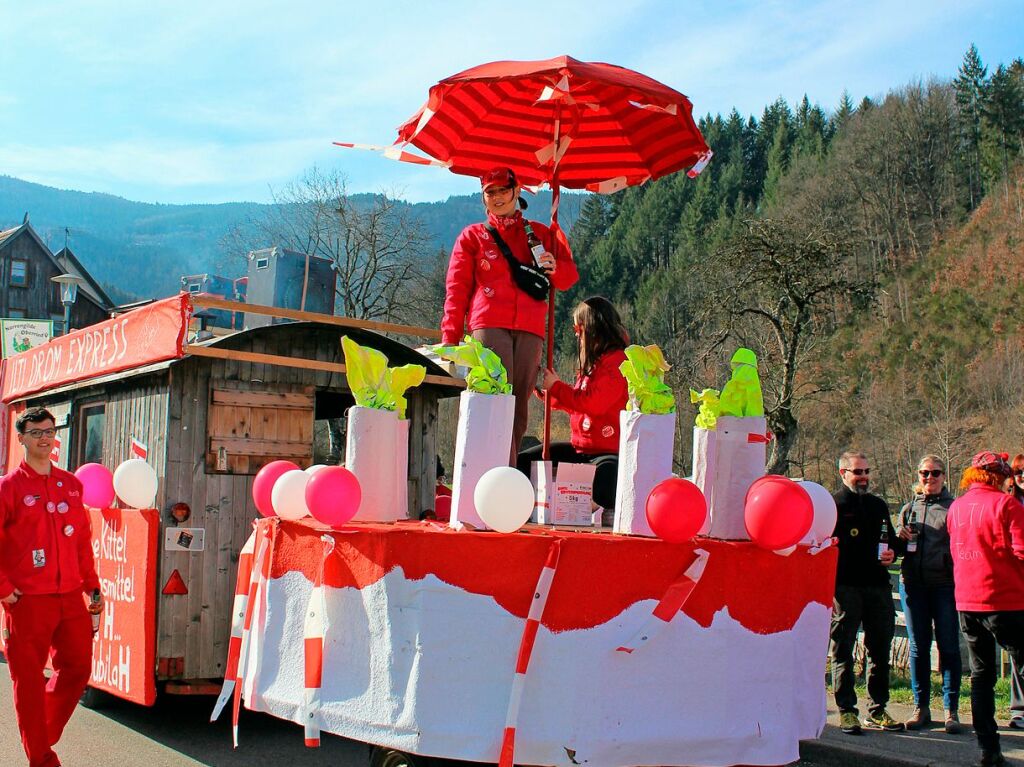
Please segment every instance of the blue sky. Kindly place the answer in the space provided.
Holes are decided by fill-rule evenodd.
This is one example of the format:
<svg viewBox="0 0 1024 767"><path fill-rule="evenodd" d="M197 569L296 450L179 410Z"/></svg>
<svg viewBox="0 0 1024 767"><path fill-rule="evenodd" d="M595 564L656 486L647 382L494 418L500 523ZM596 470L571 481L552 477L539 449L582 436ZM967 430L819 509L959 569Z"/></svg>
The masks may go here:
<svg viewBox="0 0 1024 767"><path fill-rule="evenodd" d="M842 2L736 2L521 0L492 11L482 2L373 2L190 0L45 2L0 2L3 36L0 58L0 173L58 187L111 193L137 200L171 203L264 200L313 165L345 172L351 191L388 191L418 202L476 191L475 182L438 169L407 166L371 154L331 147L333 139L389 145L397 126L420 106L434 81L477 64L500 59L541 59L563 54L635 68L689 95L697 113L755 112L780 95L793 103L805 94L828 109L834 107L846 87L856 101L920 77L953 77L965 50L974 41L989 66L1024 54L1024 0L922 0Z"/></svg>

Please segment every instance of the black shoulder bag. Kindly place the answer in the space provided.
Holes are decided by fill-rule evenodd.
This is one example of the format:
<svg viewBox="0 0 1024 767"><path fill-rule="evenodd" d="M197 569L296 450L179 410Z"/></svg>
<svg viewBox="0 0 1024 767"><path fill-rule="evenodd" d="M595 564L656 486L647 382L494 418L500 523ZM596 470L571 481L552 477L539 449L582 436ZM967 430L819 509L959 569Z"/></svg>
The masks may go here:
<svg viewBox="0 0 1024 767"><path fill-rule="evenodd" d="M509 265L513 280L517 286L533 299L540 300L546 300L549 296L551 284L550 279L544 271L532 265L524 263L516 259L507 243L502 239L495 227L487 226L489 231Z"/></svg>

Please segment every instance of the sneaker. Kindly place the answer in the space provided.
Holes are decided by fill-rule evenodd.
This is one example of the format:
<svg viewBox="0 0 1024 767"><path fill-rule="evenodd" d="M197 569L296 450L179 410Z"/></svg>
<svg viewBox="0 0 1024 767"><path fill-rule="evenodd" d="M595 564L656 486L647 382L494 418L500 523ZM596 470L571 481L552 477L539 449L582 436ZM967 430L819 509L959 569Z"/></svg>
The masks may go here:
<svg viewBox="0 0 1024 767"><path fill-rule="evenodd" d="M1015 714L1009 721L1009 727L1013 729L1017 729L1024 730L1024 714Z"/></svg>
<svg viewBox="0 0 1024 767"><path fill-rule="evenodd" d="M855 735L861 734L861 727L858 716L855 712L842 712L840 715L840 728L843 733Z"/></svg>
<svg viewBox="0 0 1024 767"><path fill-rule="evenodd" d="M946 711L945 716L944 729L947 734L959 734L964 730L959 720L958 713L957 711Z"/></svg>
<svg viewBox="0 0 1024 767"><path fill-rule="evenodd" d="M871 715L863 720L863 726L868 729L890 731L900 731L904 730L904 724L893 719L885 709L876 714Z"/></svg>
<svg viewBox="0 0 1024 767"><path fill-rule="evenodd" d="M911 718L905 722L905 730L917 730L926 728L930 726L932 721L929 709L916 708Z"/></svg>

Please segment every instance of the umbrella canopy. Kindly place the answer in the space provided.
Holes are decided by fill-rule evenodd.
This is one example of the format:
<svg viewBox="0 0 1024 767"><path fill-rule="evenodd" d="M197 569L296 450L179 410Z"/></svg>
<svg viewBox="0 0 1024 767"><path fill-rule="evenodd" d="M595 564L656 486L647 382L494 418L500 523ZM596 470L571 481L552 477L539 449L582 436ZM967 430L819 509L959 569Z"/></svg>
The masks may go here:
<svg viewBox="0 0 1024 767"><path fill-rule="evenodd" d="M442 80L430 89L427 103L399 129L398 144L411 144L461 174L479 176L497 164L512 167L521 183L529 185L549 184L607 192L655 179L710 159L710 151L692 117L692 105L686 96L642 74L610 64L581 62L567 56L541 61L509 61L484 64Z"/></svg>

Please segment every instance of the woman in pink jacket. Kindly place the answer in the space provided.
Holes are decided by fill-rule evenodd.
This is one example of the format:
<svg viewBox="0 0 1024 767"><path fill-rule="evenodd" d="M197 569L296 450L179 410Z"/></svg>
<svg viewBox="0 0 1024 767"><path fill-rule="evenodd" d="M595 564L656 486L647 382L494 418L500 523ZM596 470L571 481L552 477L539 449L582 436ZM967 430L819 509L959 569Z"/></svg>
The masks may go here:
<svg viewBox="0 0 1024 767"><path fill-rule="evenodd" d="M521 189L511 168L493 168L481 178L482 197L488 221L467 226L457 238L451 254L446 281L446 295L441 328L443 344L459 343L467 331L500 357L507 371L516 401L510 457L514 465L520 442L527 428L529 404L540 366L547 313L547 297L529 294L516 280L513 270L519 271L523 280L523 266L545 273L552 289L565 290L574 285L579 276L565 238L556 238L547 226L524 218L519 209L527 206L520 196ZM535 256L528 241L540 242Z"/></svg>
<svg viewBox="0 0 1024 767"><path fill-rule="evenodd" d="M974 456L970 467L964 471L960 486L967 491L951 504L947 519L954 573L956 606L960 613L961 628L967 641L971 668L971 707L974 727L982 753L979 765L998 765L1003 763L994 713L994 687L996 679L996 642L1008 652L1019 669L1024 661L1024 505L1002 490L1012 472L1005 456L986 451Z"/></svg>

